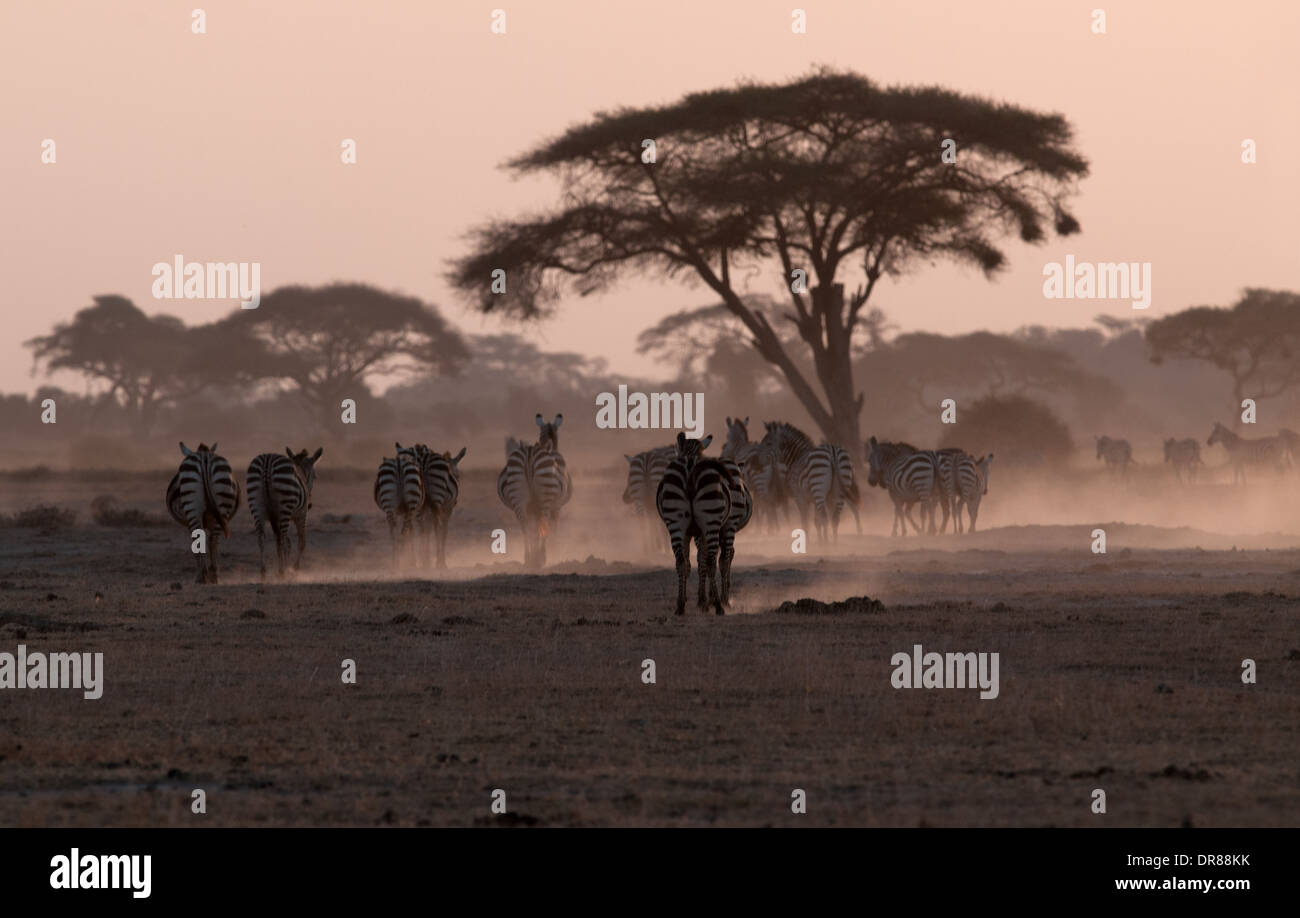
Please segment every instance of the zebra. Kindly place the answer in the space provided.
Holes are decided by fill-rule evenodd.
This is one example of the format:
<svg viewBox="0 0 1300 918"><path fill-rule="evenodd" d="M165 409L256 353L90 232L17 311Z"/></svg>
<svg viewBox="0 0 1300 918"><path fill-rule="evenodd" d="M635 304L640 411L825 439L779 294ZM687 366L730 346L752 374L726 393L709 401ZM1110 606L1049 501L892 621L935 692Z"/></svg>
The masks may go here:
<svg viewBox="0 0 1300 918"><path fill-rule="evenodd" d="M962 528L961 510L964 505L970 516L969 532L974 533L982 497L987 494L989 473L993 456L992 452L977 460L967 453L960 452L949 459L956 496L953 506L954 532L960 533Z"/></svg>
<svg viewBox="0 0 1300 918"><path fill-rule="evenodd" d="M784 499L774 479L776 464L771 453L763 443L749 441L747 431L749 420L748 416L743 419L726 417L727 439L721 451L722 458L736 462L739 466L757 515L767 521L766 529L771 533L779 527L779 511L784 505Z"/></svg>
<svg viewBox="0 0 1300 918"><path fill-rule="evenodd" d="M659 528L655 526L652 517L656 490L668 464L676 456L676 446L667 446L644 451L631 456L623 455L629 464L627 484L622 497L623 502L631 506L642 528L644 548L648 553L668 546Z"/></svg>
<svg viewBox="0 0 1300 918"><path fill-rule="evenodd" d="M284 576L290 548L288 531L291 521L297 530L298 549L292 568L299 570L306 542L306 515L311 506L311 496L316 477L315 466L324 450L320 447L310 457L305 449L296 454L287 446L284 455L264 452L253 459L247 473L248 503L258 541L262 579L266 576L264 549L264 523L269 525L275 537L280 577Z"/></svg>
<svg viewBox="0 0 1300 918"><path fill-rule="evenodd" d="M555 530L560 510L572 496L572 483L564 458L558 451L558 429L564 418L559 413L549 425L538 412L535 419L540 430L538 443L526 444L511 438L507 440L507 462L497 479L497 492L500 500L515 516L524 532L525 542L525 566L540 567L545 565L545 541L548 534Z"/></svg>
<svg viewBox="0 0 1300 918"><path fill-rule="evenodd" d="M726 466L721 461L702 457L702 452L712 441L711 435L699 440L686 438L680 431L677 437L677 455L668 467L656 493L656 509L668 531L673 550L678 583L676 614L684 615L686 588L690 567L689 551L692 539L696 542L699 571L698 606L704 611L711 603L718 615L724 614L722 593L717 568L718 553L724 530L729 528L732 518L732 490L735 484Z"/></svg>
<svg viewBox="0 0 1300 918"><path fill-rule="evenodd" d="M1173 438L1169 438L1163 441L1164 461L1173 464L1176 478L1179 482L1183 482L1185 474L1189 482L1195 479L1198 466L1203 464L1200 454L1200 445L1198 441L1192 438L1177 440Z"/></svg>
<svg viewBox="0 0 1300 918"><path fill-rule="evenodd" d="M1285 466L1285 441L1281 436L1253 439L1244 438L1231 431L1216 421L1213 430L1207 441L1207 445L1221 443L1227 452L1233 467L1233 483L1241 482L1244 486L1246 479L1246 464L1261 466L1270 463L1281 469Z"/></svg>
<svg viewBox="0 0 1300 918"><path fill-rule="evenodd" d="M385 458L381 461L374 488L374 499L376 504L386 515L392 543L394 568L399 566L399 542L396 518L401 517L401 545L407 544L412 528L412 523L425 501L425 491L419 463L399 447L395 458Z"/></svg>
<svg viewBox="0 0 1300 918"><path fill-rule="evenodd" d="M182 441L178 444L184 457L178 471L171 480L166 490L166 503L171 517L190 531L202 530L205 534L205 552L194 552L197 568L196 583L217 583L217 529L229 539L229 523L239 508L241 497L241 490L228 461L217 453L217 443L211 446L201 443L197 450L191 450Z"/></svg>
<svg viewBox="0 0 1300 918"><path fill-rule="evenodd" d="M895 508L894 522L890 536L898 535L901 522L901 535L905 536L907 523L911 522L918 535L922 530L910 516L910 507L919 501L922 505L922 520L929 513L931 534L935 531L934 510L933 504L939 499L938 463L936 453L919 450L909 444L878 441L873 435L868 442L869 485L887 489Z"/></svg>
<svg viewBox="0 0 1300 918"><path fill-rule="evenodd" d="M803 501L813 509L813 519L819 541L826 542L828 533L837 540L840 515L848 499L850 488L856 493L851 456L842 448L825 442L807 452L798 460L791 474L797 476L797 492Z"/></svg>
<svg viewBox="0 0 1300 918"><path fill-rule="evenodd" d="M754 503L743 476L743 467L729 457L719 460L726 469L731 478L730 487L730 512L728 520L720 534L720 545L719 574L721 581L720 593L723 604L729 604L732 561L734 557L734 544L736 534L747 526L754 514Z"/></svg>
<svg viewBox="0 0 1300 918"><path fill-rule="evenodd" d="M1129 463L1133 463L1131 446L1127 440L1103 436L1095 437L1096 445L1096 460L1104 460L1108 469L1117 469L1121 476L1126 477Z"/></svg>
<svg viewBox="0 0 1300 918"><path fill-rule="evenodd" d="M782 507L788 499L793 499L801 519L801 527L807 532L810 501L809 496L801 490L799 483L803 463L808 453L815 448L811 439L796 427L785 422L765 422L766 432L761 443L771 469L771 484L769 493L774 493Z"/></svg>
<svg viewBox="0 0 1300 918"><path fill-rule="evenodd" d="M938 504L944 515L943 522L938 528L938 533L946 532L950 517L957 512L960 497L956 475L956 463L959 457L967 454L960 448L951 447L934 450L939 487ZM960 519L954 521L954 533L960 533Z"/></svg>
<svg viewBox="0 0 1300 918"><path fill-rule="evenodd" d="M427 567L430 562L431 540L436 540L436 568L446 569L446 543L451 515L458 501L459 489L459 463L466 453L466 448L462 448L454 458L448 451L439 454L421 442L405 448L396 442L397 452L406 454L415 461L420 471L424 495L417 518L423 549L423 564Z"/></svg>

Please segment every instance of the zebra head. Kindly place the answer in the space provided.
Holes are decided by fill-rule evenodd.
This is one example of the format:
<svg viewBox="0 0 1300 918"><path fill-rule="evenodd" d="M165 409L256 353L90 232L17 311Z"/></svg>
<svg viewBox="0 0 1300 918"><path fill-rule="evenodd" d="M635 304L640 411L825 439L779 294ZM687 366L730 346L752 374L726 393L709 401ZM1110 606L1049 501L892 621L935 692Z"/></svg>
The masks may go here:
<svg viewBox="0 0 1300 918"><path fill-rule="evenodd" d="M544 448L558 451L558 438L557 431L563 420L563 414L557 414L551 423L546 423L540 411L535 417L535 421L540 430L538 444Z"/></svg>
<svg viewBox="0 0 1300 918"><path fill-rule="evenodd" d="M1163 441L1164 461L1167 463L1172 461L1172 455L1176 446L1177 442L1174 438L1168 438Z"/></svg>
<svg viewBox="0 0 1300 918"><path fill-rule="evenodd" d="M742 420L738 417L734 419L729 416L725 418L727 429L727 438L723 448L722 454L724 458L734 458L740 449L749 443L747 428L749 417Z"/></svg>
<svg viewBox="0 0 1300 918"><path fill-rule="evenodd" d="M988 491L988 483L990 467L994 457L992 452L977 462L977 467L979 468L982 485L982 494L987 495Z"/></svg>
<svg viewBox="0 0 1300 918"><path fill-rule="evenodd" d="M1103 436L1099 437L1095 436L1094 438L1096 442L1096 459L1098 460L1102 459L1105 452L1108 448L1111 441L1108 436Z"/></svg>
<svg viewBox="0 0 1300 918"><path fill-rule="evenodd" d="M868 485L884 487L883 473L884 469L884 458L882 446L875 436L871 436L866 444L868 448L868 462L869 468Z"/></svg>
<svg viewBox="0 0 1300 918"><path fill-rule="evenodd" d="M679 432L676 441L676 456L683 464L688 472L692 469L696 463L702 456L703 450L709 446L712 440L712 435L699 439L687 438L684 432Z"/></svg>
<svg viewBox="0 0 1300 918"><path fill-rule="evenodd" d="M315 465L323 453L323 447L316 450L310 457L305 449L296 454L287 446L284 453L293 461L295 467L302 473L309 498L316 478ZM309 499L308 507L310 510L311 504Z"/></svg>

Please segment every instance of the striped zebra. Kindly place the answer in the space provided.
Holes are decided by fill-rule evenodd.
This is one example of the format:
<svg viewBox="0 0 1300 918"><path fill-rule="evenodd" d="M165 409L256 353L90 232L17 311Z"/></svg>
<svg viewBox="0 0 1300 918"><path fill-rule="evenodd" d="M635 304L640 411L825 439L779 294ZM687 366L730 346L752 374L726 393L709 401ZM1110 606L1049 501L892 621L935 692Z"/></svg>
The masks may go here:
<svg viewBox="0 0 1300 918"><path fill-rule="evenodd" d="M812 508L814 523L819 541L826 542L829 535L837 541L840 516L851 492L856 494L856 486L853 476L852 460L846 450L824 442L802 454L790 471L797 481L796 491L800 502Z"/></svg>
<svg viewBox="0 0 1300 918"><path fill-rule="evenodd" d="M497 479L497 492L501 501L515 516L523 531L525 539L525 566L540 567L545 565L545 542L547 535L555 530L560 510L572 496L572 484L564 458L558 451L558 429L564 417L559 413L549 425L540 413L534 418L540 430L538 443L527 444L511 439L507 439L507 462Z"/></svg>
<svg viewBox="0 0 1300 918"><path fill-rule="evenodd" d="M944 515L943 522L938 528L939 533L946 532L950 516L957 513L960 497L956 474L957 462L960 457L967 454L959 448L950 447L933 451L935 457L940 491L937 502ZM960 532L960 518L954 521L954 533Z"/></svg>
<svg viewBox="0 0 1300 918"><path fill-rule="evenodd" d="M722 458L737 462L754 507L754 513L761 519L766 521L765 529L769 532L774 532L780 527L779 512L785 505L782 490L775 479L777 465L772 454L762 443L749 441L747 429L749 417L743 419L727 417L727 439L721 452Z"/></svg>
<svg viewBox="0 0 1300 918"><path fill-rule="evenodd" d="M306 515L311 506L311 496L316 477L315 465L324 451L319 447L312 456L303 450L296 454L287 446L284 454L262 453L251 462L246 476L249 509L254 521L258 543L262 577L267 576L264 549L264 525L269 525L275 537L280 577L284 576L290 550L289 528L291 521L296 530L298 546L293 568L299 570L306 543Z"/></svg>
<svg viewBox="0 0 1300 918"><path fill-rule="evenodd" d="M779 504L784 505L787 500L793 500L800 515L802 529L808 530L808 514L811 504L810 496L800 488L803 461L815 447L810 437L791 424L779 422L765 422L765 434L760 444L772 468L770 493L775 495Z"/></svg>
<svg viewBox="0 0 1300 918"><path fill-rule="evenodd" d="M448 451L439 454L421 442L405 449L397 442L398 453L405 453L415 461L420 471L424 495L417 518L423 550L421 559L427 568L431 559L431 541L436 539L436 568L446 569L446 543L451 515L458 501L459 489L459 462L468 451L463 447L454 458Z"/></svg>
<svg viewBox="0 0 1300 918"><path fill-rule="evenodd" d="M621 500L633 508L643 535L643 547L648 552L655 552L667 547L662 531L653 518L656 490L669 464L676 455L676 446L667 446L644 451L631 456L623 455L629 464L627 484Z"/></svg>
<svg viewBox="0 0 1300 918"><path fill-rule="evenodd" d="M669 465L656 493L656 508L668 531L673 550L678 583L676 614L684 615L686 589L690 568L690 542L695 540L699 570L698 606L703 610L712 604L718 616L725 613L717 561L724 530L730 527L732 516L732 490L735 484L726 466L721 461L702 457L702 452L712 441L711 435L699 440L686 438L683 432L677 436L677 455Z"/></svg>
<svg viewBox="0 0 1300 918"><path fill-rule="evenodd" d="M909 444L878 441L873 435L868 442L869 485L887 489L895 508L894 522L890 536L897 535L906 535L907 522L911 522L914 530L919 534L922 530L910 516L911 506L921 502L923 521L928 510L931 534L935 532L934 505L940 498L941 492L936 454L930 451L918 450Z"/></svg>
<svg viewBox="0 0 1300 918"><path fill-rule="evenodd" d="M1106 468L1118 471L1120 475L1126 477L1129 464L1133 463L1131 446L1127 440L1103 436L1095 437L1096 445L1096 460L1104 460Z"/></svg>
<svg viewBox="0 0 1300 918"><path fill-rule="evenodd" d="M412 532L413 522L425 501L425 491L419 463L399 447L396 457L381 460L374 488L374 498L376 505L386 514L392 545L394 567L398 567L400 554L397 520L401 518L400 546L407 547Z"/></svg>
<svg viewBox="0 0 1300 918"><path fill-rule="evenodd" d="M962 530L962 519L961 512L964 505L970 517L969 532L974 533L982 497L987 494L989 473L993 457L992 453L977 460L967 453L960 451L949 460L956 496L953 506L954 532L959 534Z"/></svg>
<svg viewBox="0 0 1300 918"><path fill-rule="evenodd" d="M205 552L194 552L197 568L196 583L217 583L217 530L229 538L229 523L239 508L241 496L240 488L227 460L216 452L217 444L211 446L201 443L197 450L190 450L180 441L180 449L184 456L178 471L167 486L166 501L170 515L191 533L201 529L205 534Z"/></svg>
<svg viewBox="0 0 1300 918"><path fill-rule="evenodd" d="M728 605L730 596L731 568L734 555L735 535L749 524L754 512L753 500L743 476L743 468L732 459L724 458L719 460L731 477L730 488L730 510L729 517L720 534L719 576L721 580L720 592L722 604Z"/></svg>
<svg viewBox="0 0 1300 918"><path fill-rule="evenodd" d="M1163 441L1164 461L1173 465L1176 478L1181 483L1184 479L1184 474L1189 482L1194 480L1199 466L1203 464L1200 454L1200 445L1197 440L1190 438L1179 440L1169 438Z"/></svg>
<svg viewBox="0 0 1300 918"><path fill-rule="evenodd" d="M1233 483L1241 482L1244 486L1246 479L1246 465L1260 467L1271 465L1280 470L1285 467L1285 442L1280 436L1254 439L1243 438L1225 427L1221 423L1215 422L1213 430L1207 441L1207 445L1222 444L1229 456L1233 469Z"/></svg>

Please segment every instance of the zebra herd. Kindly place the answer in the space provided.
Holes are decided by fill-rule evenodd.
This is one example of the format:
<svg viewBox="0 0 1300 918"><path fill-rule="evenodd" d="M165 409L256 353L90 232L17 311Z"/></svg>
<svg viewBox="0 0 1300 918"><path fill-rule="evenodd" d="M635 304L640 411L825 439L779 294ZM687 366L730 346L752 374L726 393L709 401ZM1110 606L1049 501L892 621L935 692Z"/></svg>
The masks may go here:
<svg viewBox="0 0 1300 918"><path fill-rule="evenodd" d="M1280 472L1293 467L1300 456L1300 434L1283 427L1274 437L1244 438L1216 421L1206 445L1221 444L1227 453L1233 472L1233 484L1245 483L1247 468L1270 469ZM1163 441L1164 462L1173 466L1176 479L1180 482L1193 482L1204 465L1200 451L1200 443L1194 438L1178 439L1170 438ZM1126 476L1129 465L1138 463L1132 458L1132 448L1127 440L1102 436L1096 438L1096 459L1122 476Z"/></svg>
<svg viewBox="0 0 1300 918"><path fill-rule="evenodd" d="M785 422L765 422L765 434L758 443L748 440L748 419L726 417L727 439L717 460L702 455L714 438L690 439L679 433L676 444L627 455L628 475L623 500L640 520L650 548L661 547L665 530L674 557L678 584L676 614L683 614L690 568L689 549L694 541L699 569L698 606L722 614L728 602L735 536L754 516L774 529L792 501L806 533L810 522L820 543L837 540L840 519L846 507L853 513L860 534L860 495L852 458L845 448L825 442L815 445L805 433ZM943 532L953 517L955 532L962 532L961 512L966 509L973 533L982 497L986 493L992 453L978 460L960 449L922 450L905 443L884 443L873 437L866 444L869 451L869 484L887 490L896 506L893 534L905 535L908 521L919 534L921 530L909 513L918 502L929 516L929 532L935 533L937 509L943 508ZM650 514L651 506L664 526L656 527Z"/></svg>
<svg viewBox="0 0 1300 918"><path fill-rule="evenodd" d="M182 441L179 446L184 457L178 471L167 486L166 503L172 518L193 533L203 531L204 549L194 551L198 569L196 583L217 583L217 532L229 538L229 524L241 504L241 490L228 461L217 453L217 443L209 447L201 442L197 450L189 450ZM290 552L289 529L291 524L296 528L298 546L293 568L299 568L306 543L306 513L311 505L311 493L315 480L315 465L323 453L322 447L309 456L306 449L296 453L286 446L285 454L263 453L254 458L246 473L248 504L258 540L262 577L266 574L264 528L268 523L275 536L280 575L284 574Z"/></svg>

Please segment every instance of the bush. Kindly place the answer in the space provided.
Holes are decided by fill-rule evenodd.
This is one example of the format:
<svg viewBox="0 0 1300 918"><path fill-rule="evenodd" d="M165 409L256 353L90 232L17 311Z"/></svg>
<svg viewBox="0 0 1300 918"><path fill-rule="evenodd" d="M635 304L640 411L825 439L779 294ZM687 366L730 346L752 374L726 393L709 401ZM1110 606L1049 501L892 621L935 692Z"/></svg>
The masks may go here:
<svg viewBox="0 0 1300 918"><path fill-rule="evenodd" d="M0 515L0 527L13 528L29 528L45 530L59 529L73 526L77 515L75 511L51 505L40 504L23 510L13 515Z"/></svg>
<svg viewBox="0 0 1300 918"><path fill-rule="evenodd" d="M1074 449L1068 427L1048 406L1024 396L988 396L959 411L958 423L949 427L940 444L941 448L954 447L962 448L977 458L991 452L996 454L998 464L1005 466L1052 466L1067 463Z"/></svg>

